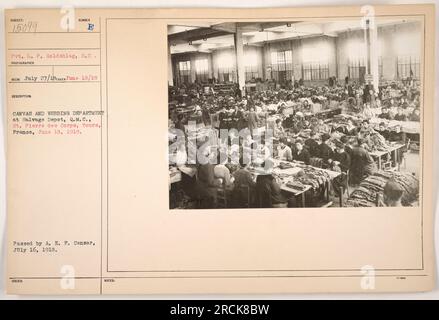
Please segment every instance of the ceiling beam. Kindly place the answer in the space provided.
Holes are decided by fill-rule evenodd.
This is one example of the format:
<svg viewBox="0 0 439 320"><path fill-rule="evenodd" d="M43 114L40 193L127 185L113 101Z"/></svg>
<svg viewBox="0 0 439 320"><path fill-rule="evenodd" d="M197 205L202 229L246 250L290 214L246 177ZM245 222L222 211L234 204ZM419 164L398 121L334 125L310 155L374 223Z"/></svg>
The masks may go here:
<svg viewBox="0 0 439 320"><path fill-rule="evenodd" d="M168 41L172 44L180 44L200 40L221 36L229 34L229 32L224 31L220 30L216 30L211 28L200 28L172 34L168 35Z"/></svg>

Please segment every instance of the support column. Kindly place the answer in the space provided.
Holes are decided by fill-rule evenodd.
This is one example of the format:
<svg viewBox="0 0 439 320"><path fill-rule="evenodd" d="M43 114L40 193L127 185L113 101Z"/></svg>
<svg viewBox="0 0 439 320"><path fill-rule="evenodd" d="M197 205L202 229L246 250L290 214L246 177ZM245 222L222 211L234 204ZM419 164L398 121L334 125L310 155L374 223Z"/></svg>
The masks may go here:
<svg viewBox="0 0 439 320"><path fill-rule="evenodd" d="M379 78L378 48L377 30L374 24L371 24L370 20L366 20L365 38L366 46L366 75L367 79L366 83L373 85L375 92L378 92Z"/></svg>
<svg viewBox="0 0 439 320"><path fill-rule="evenodd" d="M240 89L243 96L245 95L245 73L244 58L243 41L242 30L238 26L236 32L234 35L235 50L236 60L236 65L237 81Z"/></svg>
<svg viewBox="0 0 439 320"><path fill-rule="evenodd" d="M373 29L372 27L370 31L371 47L371 72L373 80L373 84L375 92L378 92L379 86L380 75L379 74L379 59L378 52L379 54L378 45L378 35L376 26L374 24Z"/></svg>
<svg viewBox="0 0 439 320"><path fill-rule="evenodd" d="M174 85L173 72L173 68L171 52L171 46L168 42L168 84L169 86L173 86Z"/></svg>
<svg viewBox="0 0 439 320"><path fill-rule="evenodd" d="M196 65L195 60L196 62L196 56L192 54L190 56L190 81L191 83L195 83L196 79Z"/></svg>

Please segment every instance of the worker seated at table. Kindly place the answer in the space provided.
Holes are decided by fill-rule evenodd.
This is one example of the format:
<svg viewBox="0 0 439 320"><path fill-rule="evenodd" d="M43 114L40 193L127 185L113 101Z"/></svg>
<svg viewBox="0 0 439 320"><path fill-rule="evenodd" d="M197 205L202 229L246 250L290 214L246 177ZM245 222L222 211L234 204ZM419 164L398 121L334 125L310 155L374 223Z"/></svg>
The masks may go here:
<svg viewBox="0 0 439 320"><path fill-rule="evenodd" d="M415 121L419 122L420 120L420 110L419 108L415 108L411 113L409 116L409 121Z"/></svg>
<svg viewBox="0 0 439 320"><path fill-rule="evenodd" d="M338 169L333 171L338 171L346 173L350 168L351 164L351 162L350 156L345 150L345 144L340 141L341 140L336 140L335 143L335 151L333 155L332 163L331 168L333 168L333 170L336 166Z"/></svg>
<svg viewBox="0 0 439 320"><path fill-rule="evenodd" d="M296 139L295 144L295 149L292 155L293 160L304 162L305 164L309 165L310 161L310 155L307 149L305 147L304 149L304 144L303 140L299 138L300 139Z"/></svg>
<svg viewBox="0 0 439 320"><path fill-rule="evenodd" d="M391 120L392 120L392 117L390 113L389 114L389 109L385 106L383 106L381 112L382 113L378 115L378 118L382 119Z"/></svg>
<svg viewBox="0 0 439 320"><path fill-rule="evenodd" d="M345 144L337 139L335 142L335 151L333 157L333 159L330 170L342 173L333 179L333 185L335 193L338 197L342 191L344 186L346 186L347 181L348 177L347 175L351 165L351 161L350 156L345 150Z"/></svg>
<svg viewBox="0 0 439 320"><path fill-rule="evenodd" d="M397 109L397 113L394 118L394 120L401 121L407 121L407 117L404 113L404 109L402 107L398 107Z"/></svg>
<svg viewBox="0 0 439 320"><path fill-rule="evenodd" d="M277 156L280 160L289 161L293 160L292 152L291 148L287 145L287 141L286 138L282 138L279 140L279 144L277 148Z"/></svg>
<svg viewBox="0 0 439 320"><path fill-rule="evenodd" d="M404 141L404 131L403 133L401 129L402 129L400 125L396 125L390 133L389 136L389 141L392 142L398 142L403 143Z"/></svg>
<svg viewBox="0 0 439 320"><path fill-rule="evenodd" d="M403 146L397 149L397 159L394 158L394 154L392 152L392 161L394 161L394 163L401 163L405 153L408 151L406 144L405 146L406 140L406 134L402 131L402 127L400 125L396 125L398 126L395 126L393 131L390 132L389 137L389 141L395 143L402 144Z"/></svg>
<svg viewBox="0 0 439 320"><path fill-rule="evenodd" d="M382 193L378 193L377 196L377 206L382 207L403 207L402 202L403 192L404 192L402 188L397 182L392 179L390 179L385 185Z"/></svg>
<svg viewBox="0 0 439 320"><path fill-rule="evenodd" d="M363 138L363 139L369 137L370 135L371 134L375 132L375 131L372 127L367 119L363 119L365 120L362 120L360 129L358 133L358 137Z"/></svg>
<svg viewBox="0 0 439 320"><path fill-rule="evenodd" d="M234 187L232 195L232 206L240 208L249 206L253 204L254 193L255 183L251 174L248 170L248 168L252 162L248 161L246 162L242 156L239 160L239 168L233 173L234 181Z"/></svg>
<svg viewBox="0 0 439 320"><path fill-rule="evenodd" d="M329 144L330 135L326 133L325 133L321 135L321 142L319 146L319 157L323 159L323 168L328 168L333 155L333 151Z"/></svg>
<svg viewBox="0 0 439 320"><path fill-rule="evenodd" d="M386 124L383 122L382 121L379 125L378 129L377 131L384 137L386 141L390 141L391 132L386 128Z"/></svg>
<svg viewBox="0 0 439 320"><path fill-rule="evenodd" d="M376 171L376 165L374 161L367 150L363 147L364 143L365 143L363 139L359 138L358 137L356 146L353 149L351 155L350 180L354 185L358 185L362 180Z"/></svg>
<svg viewBox="0 0 439 320"><path fill-rule="evenodd" d="M330 133L330 129L328 125L325 124L323 119L319 119L318 118L316 127L314 128L314 132L320 133L321 134L328 133L328 134Z"/></svg>
<svg viewBox="0 0 439 320"><path fill-rule="evenodd" d="M309 153L310 157L318 157L319 155L319 142L320 137L318 133L312 133L309 138L306 139L304 143Z"/></svg>
<svg viewBox="0 0 439 320"><path fill-rule="evenodd" d="M347 119L347 123L346 126L342 127L341 130L337 130L340 131L344 134L349 136L353 136L357 134L358 133L358 129L357 126L355 126L352 120L353 119L349 119L351 118Z"/></svg>
<svg viewBox="0 0 439 320"><path fill-rule="evenodd" d="M351 159L351 156L353 148L353 145L352 140L354 139L347 136L342 136L341 138L340 136L340 140L344 145L344 150L350 157Z"/></svg>
<svg viewBox="0 0 439 320"><path fill-rule="evenodd" d="M267 159L261 166L258 170L259 173L256 180L256 197L257 205L262 208L277 207L287 207L287 200L281 192L280 183L272 174L273 164L274 166L272 159Z"/></svg>
<svg viewBox="0 0 439 320"><path fill-rule="evenodd" d="M198 166L197 177L197 197L200 201L201 208L215 208L217 203L217 188L220 187L221 183L215 176L214 165L209 162L209 159L213 156L207 148L204 152L205 161Z"/></svg>

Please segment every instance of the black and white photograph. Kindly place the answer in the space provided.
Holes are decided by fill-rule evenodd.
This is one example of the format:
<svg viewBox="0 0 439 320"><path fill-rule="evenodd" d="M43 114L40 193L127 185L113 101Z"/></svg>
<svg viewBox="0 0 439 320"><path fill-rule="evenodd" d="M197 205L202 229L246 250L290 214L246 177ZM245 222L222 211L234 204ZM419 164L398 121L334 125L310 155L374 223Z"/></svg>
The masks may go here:
<svg viewBox="0 0 439 320"><path fill-rule="evenodd" d="M422 125L423 27L422 20L397 16L387 17L380 16L354 19L291 21L249 21L241 22L219 21L197 21L168 26L168 85L169 209L378 207L420 206L420 193Z"/></svg>

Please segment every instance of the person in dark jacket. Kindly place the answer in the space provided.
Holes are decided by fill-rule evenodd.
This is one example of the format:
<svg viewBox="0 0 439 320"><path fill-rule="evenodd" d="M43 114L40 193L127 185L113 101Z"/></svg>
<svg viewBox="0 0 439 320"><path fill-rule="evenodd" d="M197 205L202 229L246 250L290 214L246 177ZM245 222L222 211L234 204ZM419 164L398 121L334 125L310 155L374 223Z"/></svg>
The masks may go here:
<svg viewBox="0 0 439 320"><path fill-rule="evenodd" d="M175 128L181 130L183 132L185 132L185 128L186 120L183 114L178 114L176 123L175 124Z"/></svg>
<svg viewBox="0 0 439 320"><path fill-rule="evenodd" d="M361 146L365 143L363 139L359 138L356 145L353 149L351 155L350 179L354 185L359 184L362 180L376 171L376 165L372 158L368 152L368 151Z"/></svg>
<svg viewBox="0 0 439 320"><path fill-rule="evenodd" d="M395 115L394 120L401 121L407 121L407 117L404 113L404 112L403 108L399 107L398 108L398 113Z"/></svg>
<svg viewBox="0 0 439 320"><path fill-rule="evenodd" d="M340 140L344 145L344 150L351 158L352 151L353 149L352 144L348 136L342 136L340 139Z"/></svg>
<svg viewBox="0 0 439 320"><path fill-rule="evenodd" d="M287 207L287 200L283 194L281 193L281 189L279 184L271 173L272 165L269 164L271 160L267 160L266 162L262 163L262 168L264 168L264 172L257 177L256 182L256 193L257 199L256 199L258 206L263 208L276 207ZM268 164L268 170L267 167L267 162Z"/></svg>
<svg viewBox="0 0 439 320"><path fill-rule="evenodd" d="M307 149L309 153L310 157L318 157L319 155L319 145L318 141L319 135L316 133L314 133L311 137L305 140L305 146Z"/></svg>
<svg viewBox="0 0 439 320"><path fill-rule="evenodd" d="M295 144L295 148L293 152L293 160L300 161L301 161L308 165L310 164L310 155L308 151L304 146L303 140L299 139L296 139Z"/></svg>
<svg viewBox="0 0 439 320"><path fill-rule="evenodd" d="M244 162L244 158L241 157L239 161L239 168L233 173L234 181L234 189L232 195L232 201L235 207L242 208L250 205L253 203L253 199L255 183L251 174L248 170L248 166L250 165L250 162L246 163Z"/></svg>
<svg viewBox="0 0 439 320"><path fill-rule="evenodd" d="M345 173L350 169L351 163L350 155L345 151L345 145L340 141L336 141L335 144L335 151L333 155L333 165L339 167L341 171L341 172L345 172Z"/></svg>
<svg viewBox="0 0 439 320"><path fill-rule="evenodd" d="M225 129L229 130L231 128L232 120L232 109L228 107L228 108L223 109L220 113L219 117L220 123L220 129Z"/></svg>
<svg viewBox="0 0 439 320"><path fill-rule="evenodd" d="M240 108L238 104L236 104L234 109L232 113L231 114L231 122L230 129L235 129L239 131L240 130L245 126L244 121L243 113Z"/></svg>
<svg viewBox="0 0 439 320"><path fill-rule="evenodd" d="M382 193L378 193L377 196L377 206L382 207L402 207L402 199L404 192L403 188L395 181L395 180L391 179L385 185Z"/></svg>
<svg viewBox="0 0 439 320"><path fill-rule="evenodd" d="M202 113L202 117L203 123L206 127L207 126L211 124L210 115L208 108L205 106L203 106L201 111Z"/></svg>
<svg viewBox="0 0 439 320"><path fill-rule="evenodd" d="M330 138L330 134L323 134L321 137L321 143L319 146L319 157L323 159L323 167L326 168L330 166L330 161L331 163L333 155L333 151L332 149L328 144Z"/></svg>
<svg viewBox="0 0 439 320"><path fill-rule="evenodd" d="M394 131L390 131L389 134L388 140L391 142L394 142L405 143L405 136L404 132L401 131L401 126L398 125L394 127Z"/></svg>
<svg viewBox="0 0 439 320"><path fill-rule="evenodd" d="M345 146L342 142L337 140L335 143L334 159L332 163L332 170L338 171L342 174L333 179L333 185L336 195L340 194L346 186L348 177L348 171L351 166L351 161L350 156L345 150Z"/></svg>
<svg viewBox="0 0 439 320"><path fill-rule="evenodd" d="M415 121L419 122L420 120L420 112L419 108L417 108L413 110L409 117L409 121Z"/></svg>
<svg viewBox="0 0 439 320"><path fill-rule="evenodd" d="M385 106L383 106L382 109L381 114L377 117L381 119L391 120L392 118L390 113L389 112L388 108Z"/></svg>
<svg viewBox="0 0 439 320"><path fill-rule="evenodd" d="M379 124L378 130L377 130L379 134L383 136L387 141L390 141L391 132L387 129L386 128L386 124L383 122Z"/></svg>

